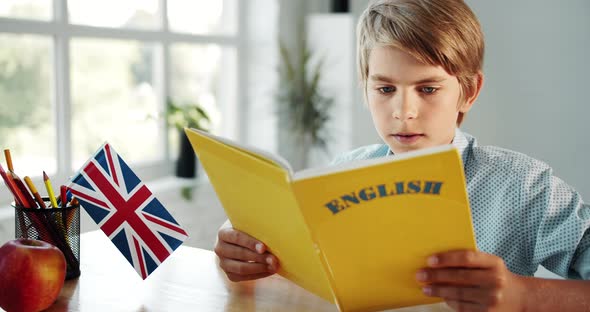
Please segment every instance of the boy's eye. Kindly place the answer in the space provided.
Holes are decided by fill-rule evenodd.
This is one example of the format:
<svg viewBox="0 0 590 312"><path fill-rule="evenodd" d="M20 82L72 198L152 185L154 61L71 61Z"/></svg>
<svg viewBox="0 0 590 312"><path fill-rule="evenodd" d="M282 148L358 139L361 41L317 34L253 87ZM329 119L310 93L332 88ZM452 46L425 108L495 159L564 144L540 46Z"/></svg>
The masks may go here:
<svg viewBox="0 0 590 312"><path fill-rule="evenodd" d="M428 94L432 94L436 92L437 90L437 88L433 87L422 87L421 90L423 93Z"/></svg>
<svg viewBox="0 0 590 312"><path fill-rule="evenodd" d="M377 89L383 94L385 94L390 93L395 91L395 87L388 86L386 87L381 87Z"/></svg>

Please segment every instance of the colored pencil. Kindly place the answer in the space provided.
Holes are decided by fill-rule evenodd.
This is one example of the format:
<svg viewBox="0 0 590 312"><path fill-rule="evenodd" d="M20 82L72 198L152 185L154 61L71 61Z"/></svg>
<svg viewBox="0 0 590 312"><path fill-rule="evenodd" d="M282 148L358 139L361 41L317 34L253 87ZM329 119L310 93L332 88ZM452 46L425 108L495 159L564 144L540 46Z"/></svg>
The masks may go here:
<svg viewBox="0 0 590 312"><path fill-rule="evenodd" d="M30 177L26 176L24 178L25 182L29 188L35 199L41 208L47 208L44 201L38 192L35 186Z"/></svg>
<svg viewBox="0 0 590 312"><path fill-rule="evenodd" d="M6 160L8 170L14 172L13 164L12 161L11 154L9 149L5 149L4 152Z"/></svg>
<svg viewBox="0 0 590 312"><path fill-rule="evenodd" d="M14 172L14 169L11 154L9 149L4 149L4 153L6 161L8 171L6 172L8 177L12 179L14 183L14 186L21 192L24 197L28 194L23 193L23 191L18 184L16 180L12 175L10 174ZM19 202L23 200L23 198L19 198ZM30 201L26 201L29 203L30 205ZM15 203L17 202L15 199Z"/></svg>
<svg viewBox="0 0 590 312"><path fill-rule="evenodd" d="M51 182L47 174L43 171L43 177L44 183L46 187L51 204L53 208L57 208L58 207L57 203L52 187Z"/></svg>
<svg viewBox="0 0 590 312"><path fill-rule="evenodd" d="M67 194L67 188L65 185L61 185L60 187L60 191L61 207L64 208L67 206L67 197L66 192Z"/></svg>
<svg viewBox="0 0 590 312"><path fill-rule="evenodd" d="M25 208L31 208L28 203L24 198L23 195L15 184L13 179L11 178L13 177L8 177L8 176L1 164L0 167L0 174L5 182L8 188L12 193L15 199L15 203L16 205L21 206Z"/></svg>
<svg viewBox="0 0 590 312"><path fill-rule="evenodd" d="M11 171L9 171L7 175L11 176L14 182L17 187L21 192L23 195L24 200L26 200L30 207L31 208L37 208L37 204L34 199L34 198L29 192L29 191L23 182L18 175Z"/></svg>
<svg viewBox="0 0 590 312"><path fill-rule="evenodd" d="M13 179L15 185L20 191L23 196L23 198L32 208L37 206L33 198L22 181L15 172L10 151L9 149L5 149L4 152L8 169L7 175Z"/></svg>
<svg viewBox="0 0 590 312"><path fill-rule="evenodd" d="M78 200L74 197L73 196L71 200L69 203L70 210L67 211L68 214L67 215L66 228L69 229L70 227L76 212L76 209L80 209L79 207L75 208L71 208L74 206L80 205L79 204Z"/></svg>
<svg viewBox="0 0 590 312"><path fill-rule="evenodd" d="M11 155L9 149L5 149L4 152L5 157L7 165L9 172L15 171L14 170ZM20 213L17 209L16 214L16 218L18 221L21 229L25 229L26 227L25 218L24 220L24 215L21 210ZM15 206L17 206L24 207L24 206L20 200L17 200L17 196L15 194ZM28 231L24 231L23 234L24 238L29 238L28 235ZM6 183L9 190L11 189L11 184L7 183ZM8 180L12 180L13 184L14 184L14 179L9 178ZM14 189L17 185L12 186Z"/></svg>
<svg viewBox="0 0 590 312"><path fill-rule="evenodd" d="M68 204L70 203L72 198L72 194L70 189L66 187L67 188L66 195L66 200ZM63 205L61 204L62 200L61 196L57 198L57 202L59 206ZM67 204L66 206L68 206Z"/></svg>
<svg viewBox="0 0 590 312"><path fill-rule="evenodd" d="M74 206L79 204L78 200L74 197L73 196L69 203L69 206Z"/></svg>

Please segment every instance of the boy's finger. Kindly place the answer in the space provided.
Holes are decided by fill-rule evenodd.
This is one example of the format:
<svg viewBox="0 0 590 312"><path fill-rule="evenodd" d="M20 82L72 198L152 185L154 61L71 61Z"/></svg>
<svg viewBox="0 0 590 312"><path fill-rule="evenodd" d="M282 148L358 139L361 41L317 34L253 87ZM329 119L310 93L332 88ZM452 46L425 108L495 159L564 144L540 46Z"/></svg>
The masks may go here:
<svg viewBox="0 0 590 312"><path fill-rule="evenodd" d="M427 285L422 288L424 294L428 296L435 297L440 297L446 300L465 302L480 304L487 304L488 302L489 293L487 290L480 288L459 286L433 285Z"/></svg>
<svg viewBox="0 0 590 312"><path fill-rule="evenodd" d="M465 250L459 250L457 251L451 251L437 254L430 256L427 260L428 266L432 268L449 267L474 268L499 268L505 265L502 259L496 256L482 252Z"/></svg>
<svg viewBox="0 0 590 312"><path fill-rule="evenodd" d="M245 262L231 259L227 258L221 258L219 262L220 267L227 273L233 273L239 275L248 275L264 273L274 273L271 267L267 264L258 263L252 262Z"/></svg>
<svg viewBox="0 0 590 312"><path fill-rule="evenodd" d="M267 263L268 265L267 258L269 257L273 257L269 254L259 254L249 249L220 240L216 246L215 245L214 252L221 258L230 258L235 260L252 261L260 263Z"/></svg>
<svg viewBox="0 0 590 312"><path fill-rule="evenodd" d="M479 286L494 286L498 281L497 275L491 273L494 272L489 270L473 269L438 268L440 269L424 269L419 271L416 275L416 279L420 282L429 284L432 283Z"/></svg>
<svg viewBox="0 0 590 312"><path fill-rule="evenodd" d="M454 310L457 311L486 311L486 307L479 304L474 303L470 302L460 301L450 300L446 300L445 303Z"/></svg>
<svg viewBox="0 0 590 312"><path fill-rule="evenodd" d="M240 275L232 273L226 273L227 276L229 280L233 282L237 282L249 280L253 280L261 278L267 277L273 274L274 273L263 273L247 275Z"/></svg>
<svg viewBox="0 0 590 312"><path fill-rule="evenodd" d="M261 242L257 240L251 236L243 232L236 230L232 228L228 228L219 230L218 234L219 240L245 247L262 255L266 250L266 246Z"/></svg>

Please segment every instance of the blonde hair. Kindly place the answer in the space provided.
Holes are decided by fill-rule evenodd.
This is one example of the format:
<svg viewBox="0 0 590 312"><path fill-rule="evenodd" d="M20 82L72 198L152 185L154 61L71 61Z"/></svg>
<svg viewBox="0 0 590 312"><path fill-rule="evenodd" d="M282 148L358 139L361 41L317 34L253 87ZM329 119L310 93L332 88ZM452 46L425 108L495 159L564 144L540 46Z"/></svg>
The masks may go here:
<svg viewBox="0 0 590 312"><path fill-rule="evenodd" d="M371 3L360 17L357 28L357 62L360 81L364 89L365 97L367 99L367 84L369 67L368 62L371 50L377 46L391 46L399 49L411 55L423 63L442 67L451 75L456 76L461 87L461 94L460 103L475 92L477 85L477 75L481 70L483 65L484 43L481 28L476 16L462 0L378 0ZM460 125L463 119L463 113L459 113L457 125Z"/></svg>

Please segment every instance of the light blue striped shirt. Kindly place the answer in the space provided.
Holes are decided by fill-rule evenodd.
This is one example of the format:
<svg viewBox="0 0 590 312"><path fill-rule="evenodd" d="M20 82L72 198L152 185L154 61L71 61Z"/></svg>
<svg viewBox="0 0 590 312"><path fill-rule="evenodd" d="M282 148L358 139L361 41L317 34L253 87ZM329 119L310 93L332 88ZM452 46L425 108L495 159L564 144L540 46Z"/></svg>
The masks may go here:
<svg viewBox="0 0 590 312"><path fill-rule="evenodd" d="M554 176L552 170L547 164L520 153L492 146L478 146L475 138L457 128L453 143L462 156L478 249L501 257L512 272L523 275L532 276L540 265L565 278L590 280L590 205L586 205L575 190L560 179ZM377 144L360 148L340 156L334 160L334 164L355 160L381 157L392 155L387 145Z"/></svg>

